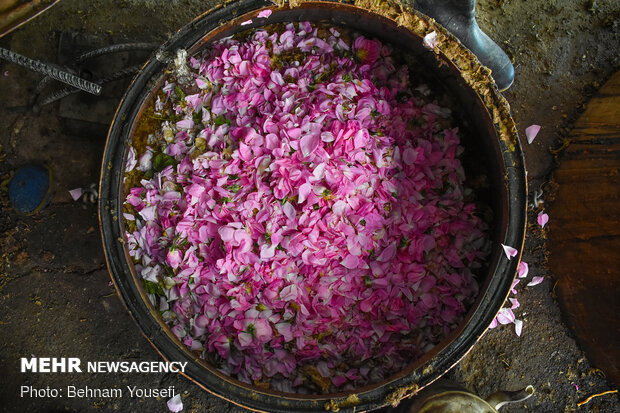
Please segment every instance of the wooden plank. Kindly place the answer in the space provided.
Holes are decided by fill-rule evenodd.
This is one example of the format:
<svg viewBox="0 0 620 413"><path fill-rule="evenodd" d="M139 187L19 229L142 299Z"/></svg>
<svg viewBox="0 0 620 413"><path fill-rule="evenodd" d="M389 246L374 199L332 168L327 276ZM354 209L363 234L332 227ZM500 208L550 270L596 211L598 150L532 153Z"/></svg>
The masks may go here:
<svg viewBox="0 0 620 413"><path fill-rule="evenodd" d="M559 188L556 197L548 210L553 222L549 231L550 269L558 281L556 289L561 306L580 344L593 364L604 372L612 383L620 386L620 166L620 70L607 82L589 103L586 110L577 121L569 137L571 144L563 154L555 178Z"/></svg>

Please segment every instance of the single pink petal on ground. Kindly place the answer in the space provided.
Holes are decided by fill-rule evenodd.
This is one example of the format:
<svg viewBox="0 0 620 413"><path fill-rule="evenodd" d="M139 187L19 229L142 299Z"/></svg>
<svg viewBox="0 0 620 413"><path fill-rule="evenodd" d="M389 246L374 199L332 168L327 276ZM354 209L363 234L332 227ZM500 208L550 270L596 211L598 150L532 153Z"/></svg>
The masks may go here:
<svg viewBox="0 0 620 413"><path fill-rule="evenodd" d="M549 219L549 218L548 214L544 213L539 213L537 220L538 224L543 228L548 223Z"/></svg>
<svg viewBox="0 0 620 413"><path fill-rule="evenodd" d="M519 264L517 271L519 278L524 278L528 275L529 269L528 263L521 261Z"/></svg>
<svg viewBox="0 0 620 413"><path fill-rule="evenodd" d="M496 317L498 322L503 325L512 323L514 322L515 318L514 314L511 309L507 308L501 308Z"/></svg>
<svg viewBox="0 0 620 413"><path fill-rule="evenodd" d="M81 197L83 193L83 189L81 188L77 188L75 189L69 191L69 192L73 200L76 201Z"/></svg>
<svg viewBox="0 0 620 413"><path fill-rule="evenodd" d="M514 257L518 254L518 250L515 249L515 248L501 244L507 257L509 260L513 257Z"/></svg>
<svg viewBox="0 0 620 413"><path fill-rule="evenodd" d="M260 12L257 16L259 18L265 18L269 17L272 13L272 10L267 9Z"/></svg>
<svg viewBox="0 0 620 413"><path fill-rule="evenodd" d="M539 125L534 125L536 124L529 126L525 131L528 143L529 144L531 144L534 140L541 128L541 126Z"/></svg>
<svg viewBox="0 0 620 413"><path fill-rule="evenodd" d="M244 26L242 25L248 25L252 23L252 22L251 18L250 20L245 21L240 24L240 25Z"/></svg>
<svg viewBox="0 0 620 413"><path fill-rule="evenodd" d="M537 277L533 277L531 282L526 285L528 286L534 286L540 284L544 279L544 277L538 276Z"/></svg>
<svg viewBox="0 0 620 413"><path fill-rule="evenodd" d="M494 318L490 325L489 326L490 329L496 328L498 324L497 318Z"/></svg>
<svg viewBox="0 0 620 413"><path fill-rule="evenodd" d="M183 405L180 394L177 394L169 400L168 399L167 406L170 411L177 413L183 410Z"/></svg>
<svg viewBox="0 0 620 413"><path fill-rule="evenodd" d="M521 306L520 305L520 304L516 298L509 298L509 299L511 303L511 309L515 309Z"/></svg>
<svg viewBox="0 0 620 413"><path fill-rule="evenodd" d="M521 336L523 325L523 321L521 320L515 319L514 321L515 327L515 331L517 335L517 336Z"/></svg>
<svg viewBox="0 0 620 413"><path fill-rule="evenodd" d="M436 31L433 31L424 36L424 38L423 42L424 46L432 50L437 46L437 35Z"/></svg>

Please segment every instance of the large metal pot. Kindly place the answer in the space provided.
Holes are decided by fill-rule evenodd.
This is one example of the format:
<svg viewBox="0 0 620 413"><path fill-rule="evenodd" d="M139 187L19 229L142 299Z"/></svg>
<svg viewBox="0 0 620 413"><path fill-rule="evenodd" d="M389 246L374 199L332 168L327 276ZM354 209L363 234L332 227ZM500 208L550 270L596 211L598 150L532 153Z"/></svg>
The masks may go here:
<svg viewBox="0 0 620 413"><path fill-rule="evenodd" d="M517 268L519 256L508 261L502 250L501 243L522 249L526 217L526 180L524 163L515 128L506 102L498 92L489 75L489 71L481 66L472 54L442 28L426 17L384 2L358 1L356 5L326 1L320 2L304 1L278 6L266 0L235 0L211 10L180 30L144 67L134 80L121 102L110 130L103 159L100 187L99 212L102 234L108 267L120 296L146 337L165 359L176 361L189 361L185 374L204 389L229 401L257 411L365 411L396 403L438 379L464 356L484 333L508 295ZM490 224L493 247L488 266L480 276L481 286L479 297L460 326L431 351L388 380L346 393L322 395L286 394L254 387L225 376L206 362L193 356L166 326L150 303L131 263L124 241L124 225L122 217L124 164L132 134L147 102L162 80L165 63L161 57L182 48L192 52L218 39L248 28L239 24L253 18L253 25L298 21L320 21L351 28L403 48L416 60L427 67L430 74L451 93L458 103L464 128L470 129L473 138L465 142L466 152L474 154L474 165L483 169L489 185L481 196L494 212ZM423 36L434 30L439 34L439 45L433 52L423 46ZM274 12L267 20L254 18L266 7Z"/></svg>

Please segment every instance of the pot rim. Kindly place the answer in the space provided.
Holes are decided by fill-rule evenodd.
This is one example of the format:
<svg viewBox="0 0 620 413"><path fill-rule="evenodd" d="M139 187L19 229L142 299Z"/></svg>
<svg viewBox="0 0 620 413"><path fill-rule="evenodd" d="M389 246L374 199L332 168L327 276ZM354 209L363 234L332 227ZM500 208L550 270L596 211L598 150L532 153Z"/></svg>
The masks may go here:
<svg viewBox="0 0 620 413"><path fill-rule="evenodd" d="M184 27L161 48L157 55L149 60L134 79L120 103L110 128L104 152L99 192L99 219L107 266L121 300L147 339L164 359L192 361L185 376L209 392L243 407L258 411L369 410L396 403L436 380L461 360L485 332L507 297L518 265L525 235L527 190L524 161L514 122L510 116L508 104L498 91L487 69L449 33L424 15L409 12L396 5L379 13L366 10L362 7L371 0L347 4L334 1L302 1L294 6L273 4L267 0L235 0L209 10ZM159 76L166 64L160 57L179 48L195 50L240 23L256 17L261 10L270 9L275 13L304 13L317 8L367 16L397 29L406 25L406 31L421 43L423 35L435 29L441 42L435 52L436 59L462 73L466 87L470 87L494 126L501 166L503 188L501 206L503 218L499 242L519 249L519 255L512 260L506 259L499 245L494 245L489 267L490 274L477 300L459 326L435 347L402 371L381 382L351 391L333 394L305 395L264 390L241 382L223 374L206 362L192 354L173 334L150 303L136 275L124 242L122 226L122 183L127 143L154 87L153 80ZM261 19L243 28L255 27L274 22Z"/></svg>

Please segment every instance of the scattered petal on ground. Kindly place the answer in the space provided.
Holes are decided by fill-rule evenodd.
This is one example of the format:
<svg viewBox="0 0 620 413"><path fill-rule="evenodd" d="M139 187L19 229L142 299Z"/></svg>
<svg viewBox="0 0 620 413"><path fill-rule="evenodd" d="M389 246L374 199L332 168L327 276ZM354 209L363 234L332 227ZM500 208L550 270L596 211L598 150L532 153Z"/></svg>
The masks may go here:
<svg viewBox="0 0 620 413"><path fill-rule="evenodd" d="M81 197L83 193L83 189L81 188L77 188L75 189L69 191L69 192L73 200L76 201Z"/></svg>
<svg viewBox="0 0 620 413"><path fill-rule="evenodd" d="M535 124L530 126L525 130L528 144L530 144L533 142L541 128L541 126Z"/></svg>
<svg viewBox="0 0 620 413"><path fill-rule="evenodd" d="M168 409L172 412L177 413L182 411L183 409L183 405L180 394L177 394L169 400L168 399L167 405Z"/></svg>
<svg viewBox="0 0 620 413"><path fill-rule="evenodd" d="M540 276L535 276L537 277L533 277L531 282L528 283L527 286L534 286L540 284L544 279L544 277Z"/></svg>
<svg viewBox="0 0 620 413"><path fill-rule="evenodd" d="M537 219L538 224L543 228L549 222L549 218L548 214L544 213L539 213Z"/></svg>
<svg viewBox="0 0 620 413"><path fill-rule="evenodd" d="M523 325L523 321L518 319L516 319L514 320L515 330L517 336L521 336Z"/></svg>

